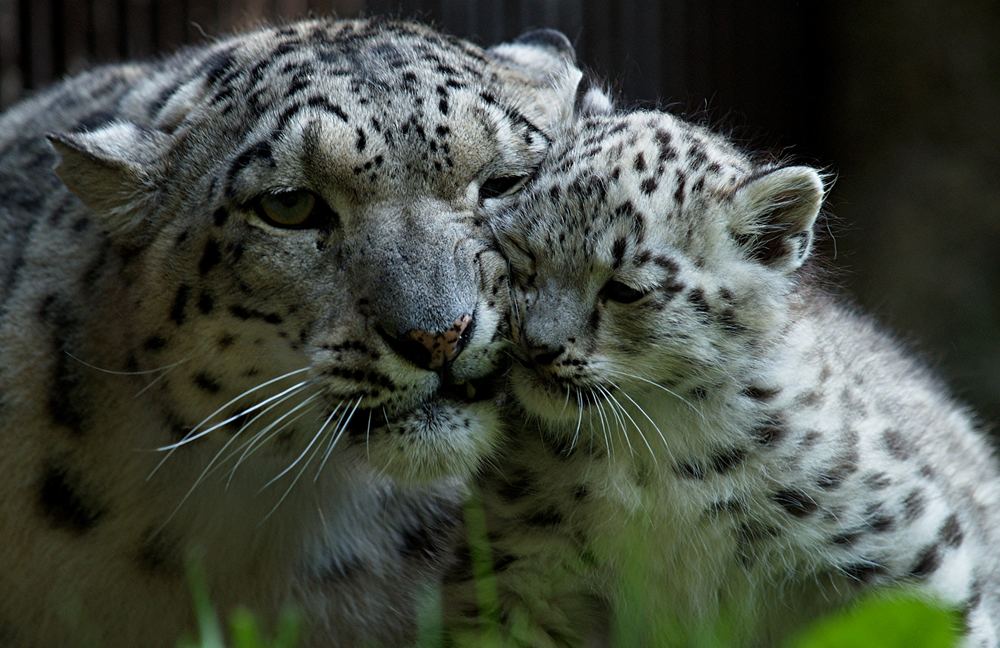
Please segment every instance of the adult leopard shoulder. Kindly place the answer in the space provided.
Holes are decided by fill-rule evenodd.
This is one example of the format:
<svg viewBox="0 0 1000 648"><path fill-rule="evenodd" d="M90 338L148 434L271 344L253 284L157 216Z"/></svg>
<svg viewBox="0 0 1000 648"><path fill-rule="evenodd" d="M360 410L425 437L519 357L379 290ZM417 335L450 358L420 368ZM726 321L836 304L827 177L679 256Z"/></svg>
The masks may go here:
<svg viewBox="0 0 1000 648"><path fill-rule="evenodd" d="M411 637L417 595L438 579L457 525L463 480L495 442L497 415L478 382L494 372L506 306L505 272L479 210L485 202L502 201L541 160L553 128L572 108L580 75L569 47L548 32L486 50L413 23L312 20L235 35L155 62L104 67L68 80L0 116L0 279L0 417L0 536L0 626L14 645L170 646L192 621L183 561L199 554L217 608L246 603L266 617L288 601L306 610L314 645L398 644Z"/></svg>

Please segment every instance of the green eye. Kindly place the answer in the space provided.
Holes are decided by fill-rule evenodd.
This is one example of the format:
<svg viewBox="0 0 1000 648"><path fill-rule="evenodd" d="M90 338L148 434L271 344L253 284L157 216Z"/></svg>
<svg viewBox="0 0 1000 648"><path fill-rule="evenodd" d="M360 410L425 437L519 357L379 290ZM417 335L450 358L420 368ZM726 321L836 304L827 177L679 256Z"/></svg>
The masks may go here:
<svg viewBox="0 0 1000 648"><path fill-rule="evenodd" d="M337 223L336 214L315 193L305 190L293 190L260 195L252 204L253 209L264 222L274 227L286 229L329 229Z"/></svg>

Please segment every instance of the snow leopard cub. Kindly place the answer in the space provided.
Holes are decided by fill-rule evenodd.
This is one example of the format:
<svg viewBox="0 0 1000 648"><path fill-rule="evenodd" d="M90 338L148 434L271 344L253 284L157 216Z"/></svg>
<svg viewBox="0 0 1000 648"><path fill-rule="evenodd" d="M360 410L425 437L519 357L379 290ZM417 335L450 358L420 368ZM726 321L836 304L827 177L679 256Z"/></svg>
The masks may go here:
<svg viewBox="0 0 1000 648"><path fill-rule="evenodd" d="M501 220L500 242L510 261L514 291L513 333L520 361L511 372L511 389L528 422L514 431L499 472L484 481L503 619L510 625L526 610L535 626L526 642L578 645L589 630L582 621L590 595L620 609L629 606L620 582L626 563L641 565L640 587L655 617L668 617L669 639L688 646L721 619L734 629L733 643L774 646L811 619L876 588L908 587L962 609L969 645L997 646L1000 582L997 551L1000 522L1000 482L992 450L967 411L952 401L943 387L872 322L811 284L803 272L825 191L821 175L813 168L756 162L716 135L661 112L581 118L555 145L517 209Z"/></svg>

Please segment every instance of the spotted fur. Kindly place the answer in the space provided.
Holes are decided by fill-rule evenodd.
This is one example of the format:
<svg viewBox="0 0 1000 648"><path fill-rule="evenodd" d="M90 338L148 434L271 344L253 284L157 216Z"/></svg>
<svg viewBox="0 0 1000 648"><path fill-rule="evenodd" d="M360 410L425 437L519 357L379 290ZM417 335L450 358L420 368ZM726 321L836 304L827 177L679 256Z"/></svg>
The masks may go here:
<svg viewBox="0 0 1000 648"><path fill-rule="evenodd" d="M413 633L417 601L448 563L466 478L496 442L497 412L475 385L494 371L506 322L507 277L480 208L509 199L484 190L499 178L505 188L534 169L547 148L553 127L571 112L580 75L565 37L542 31L487 50L412 23L312 20L227 37L155 62L116 65L87 72L39 94L0 117L0 418L0 625L10 646L171 646L193 620L184 563L200 556L217 610L248 604L267 620L285 603L296 603L309 621L308 645L396 645ZM254 209L263 195L308 189L317 200L315 224L296 229L274 227Z"/></svg>
<svg viewBox="0 0 1000 648"><path fill-rule="evenodd" d="M807 280L803 271L824 192L821 176L812 168L754 161L714 134L662 113L586 117L562 135L516 209L504 220L500 241L510 261L515 295L513 332L520 360L511 373L511 388L527 422L514 430L500 469L483 483L502 609L491 612L527 645L580 645L592 630L581 610L595 597L621 612L650 620L644 641L693 645L720 622L735 630L725 644L778 645L807 622L871 591L901 586L960 608L968 646L997 646L1000 581L1000 480L992 450L967 411L953 402L944 387L869 319L837 301Z"/></svg>

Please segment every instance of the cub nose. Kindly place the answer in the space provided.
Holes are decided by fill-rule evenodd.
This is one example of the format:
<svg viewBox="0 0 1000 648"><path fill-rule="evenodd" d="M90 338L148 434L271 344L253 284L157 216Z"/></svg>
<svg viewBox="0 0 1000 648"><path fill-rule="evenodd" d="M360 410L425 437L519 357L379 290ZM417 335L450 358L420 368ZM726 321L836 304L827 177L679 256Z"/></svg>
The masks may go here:
<svg viewBox="0 0 1000 648"><path fill-rule="evenodd" d="M416 329L410 330L396 338L379 328L379 332L393 351L417 367L429 370L438 371L456 359L471 339L475 326L474 315L464 314L454 320L451 327L444 331L434 332Z"/></svg>

